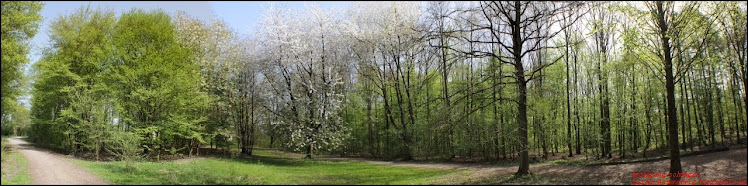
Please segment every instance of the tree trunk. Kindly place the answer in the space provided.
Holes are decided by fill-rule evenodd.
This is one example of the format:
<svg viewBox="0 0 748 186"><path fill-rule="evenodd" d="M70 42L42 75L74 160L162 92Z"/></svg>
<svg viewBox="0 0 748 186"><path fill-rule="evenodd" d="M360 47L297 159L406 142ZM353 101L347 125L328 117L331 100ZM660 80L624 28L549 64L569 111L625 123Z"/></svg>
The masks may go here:
<svg viewBox="0 0 748 186"><path fill-rule="evenodd" d="M442 55L441 53L442 81L442 92L446 111L444 112L445 116L445 125L448 125L447 143L449 144L448 147L450 152L449 159L451 159L455 157L454 147L452 147L453 139L453 130L451 120L451 106L449 93L448 88L448 78L449 74L448 69L446 48L441 49ZM443 39L443 34L439 34L442 36L440 38L443 45L446 46L448 45L447 41Z"/></svg>
<svg viewBox="0 0 748 186"><path fill-rule="evenodd" d="M742 117L747 115L740 116L742 112L739 112L740 108L740 101L738 100L740 96L739 93L740 86L737 80L736 75L738 75L734 72L733 76L729 79L731 79L730 89L731 89L732 98L735 111L734 118L734 125L735 126L731 127L731 131L734 131L736 136L734 143L738 143L738 141L740 137L740 123L743 119L744 118Z"/></svg>
<svg viewBox="0 0 748 186"><path fill-rule="evenodd" d="M519 1L515 1L515 13L514 22L512 25L512 33L514 64L515 70L514 74L517 85L518 97L518 112L517 116L518 128L518 135L520 147L520 162L518 170L515 174L516 177L520 177L529 173L529 155L528 150L527 127L527 122L526 87L526 83L524 75L524 69L521 58L522 48L522 42L520 26L521 12L521 6Z"/></svg>
<svg viewBox="0 0 748 186"><path fill-rule="evenodd" d="M567 112L566 112L567 134L567 147L569 151L568 157L573 157L572 150L571 124L571 111L570 98L569 83L570 79L569 70L569 47L568 32L565 32L566 45L565 46L565 55L566 77L566 108Z"/></svg>
<svg viewBox="0 0 748 186"><path fill-rule="evenodd" d="M694 80L691 78L689 78L690 82L689 84L689 88L691 93L691 97L693 105L692 109L693 109L694 116L695 122L698 141L698 145L701 146L704 144L703 135L703 123L702 125L703 120L699 112L699 103L696 96L694 89ZM689 76L692 77L692 72L689 72Z"/></svg>
<svg viewBox="0 0 748 186"><path fill-rule="evenodd" d="M685 95L685 83L681 83L680 90L680 95L682 95L680 101L680 116L682 125L681 132L681 136L683 137L682 141L682 145L681 148L686 149L688 143L687 139L688 140L685 129L687 128L686 123L685 112L686 108L684 106L686 105L685 102L687 100L687 96L682 96Z"/></svg>
<svg viewBox="0 0 748 186"><path fill-rule="evenodd" d="M667 108L669 137L668 141L670 150L670 173L674 174L682 172L679 150L678 139L678 132L677 117L674 91L675 93L675 83L673 71L673 67L670 48L669 37L667 36L668 26L666 22L665 22L663 6L661 0L656 3L658 13L657 17L659 21L661 41L663 49L665 77L666 82L665 82L667 98ZM672 176L671 175L670 180L680 180L680 177Z"/></svg>
<svg viewBox="0 0 748 186"><path fill-rule="evenodd" d="M254 93L253 93L250 99L251 99L250 116L250 127L247 139L248 147L247 146L248 151L247 155L253 156L253 148L255 141L255 129L256 125L255 120L255 102ZM253 79L253 88L254 86L254 77Z"/></svg>
<svg viewBox="0 0 748 186"><path fill-rule="evenodd" d="M632 96L631 100L632 102L632 112L633 112L631 120L632 124L633 136L632 135L634 142L633 146L634 154L638 152L640 139L639 136L638 118L637 117L638 113L636 109L636 94L638 90L637 91L636 84L636 75L632 75L631 77L632 89ZM632 68L632 72L636 70L636 68L635 63Z"/></svg>
<svg viewBox="0 0 748 186"><path fill-rule="evenodd" d="M718 83L722 81L716 81L716 71L715 66L712 66L712 77L713 82L717 88L716 89L716 100L717 98L716 104L717 114L720 130L720 137L721 135L720 142L721 146L725 146L725 139L726 135L724 123L724 117L722 99L722 92Z"/></svg>
<svg viewBox="0 0 748 186"><path fill-rule="evenodd" d="M607 61L607 55L606 46L601 46L601 60L598 64L598 78L599 82L598 87L600 95L600 108L601 118L600 122L601 130L601 134L603 138L603 145L601 149L602 151L602 156L606 156L610 159L612 155L611 152L611 142L610 119L610 111L608 91L607 79L606 72L602 72L601 68Z"/></svg>
<svg viewBox="0 0 748 186"><path fill-rule="evenodd" d="M306 154L305 159L312 159L312 153L313 149L311 141L308 145L307 143L306 150ZM308 138L309 139L311 139L310 135Z"/></svg>
<svg viewBox="0 0 748 186"><path fill-rule="evenodd" d="M371 105L371 100L369 96L370 95L366 95L365 104L367 104L366 109L367 118L368 130L368 143L369 149L368 149L370 154L373 155L375 154L374 151L373 129L373 121L371 115L372 106Z"/></svg>
<svg viewBox="0 0 748 186"><path fill-rule="evenodd" d="M576 121L575 125L576 131L576 153L577 155L581 154L581 150L580 129L580 124L581 120L578 106L581 105L578 101L579 94L578 81L577 56L577 53L575 48L574 57L574 78L575 96L574 100L575 106L575 111Z"/></svg>

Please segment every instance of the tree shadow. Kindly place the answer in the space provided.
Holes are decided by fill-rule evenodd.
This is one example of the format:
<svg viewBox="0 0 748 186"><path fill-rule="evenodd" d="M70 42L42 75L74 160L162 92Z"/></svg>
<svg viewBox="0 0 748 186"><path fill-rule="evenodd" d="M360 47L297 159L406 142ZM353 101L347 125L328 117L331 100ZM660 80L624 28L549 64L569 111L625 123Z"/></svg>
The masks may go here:
<svg viewBox="0 0 748 186"><path fill-rule="evenodd" d="M17 141L10 146L16 150L31 150L43 152L52 154L57 155L66 155L69 153L68 152L62 149L48 146L40 145L34 143L28 142L28 138L24 137L13 137L7 139L10 140L12 139Z"/></svg>

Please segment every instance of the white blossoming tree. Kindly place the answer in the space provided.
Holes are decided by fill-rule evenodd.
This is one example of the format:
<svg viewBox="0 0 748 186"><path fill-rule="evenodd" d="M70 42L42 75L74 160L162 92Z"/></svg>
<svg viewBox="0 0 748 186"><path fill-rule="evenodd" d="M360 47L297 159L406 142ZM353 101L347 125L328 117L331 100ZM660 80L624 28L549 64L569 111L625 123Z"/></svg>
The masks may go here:
<svg viewBox="0 0 748 186"><path fill-rule="evenodd" d="M295 15L287 9L273 5L267 9L264 20L261 24L263 29L259 34L266 47L266 81L272 89L267 96L269 100L266 109L275 116L271 123L276 128L281 130L282 137L286 138L286 145L296 150L304 150L307 158L312 158L313 152L317 150L331 150L340 146L349 133L341 117L341 103L343 99L343 74L345 66L342 53L338 52L341 38L339 31L340 24L329 11L325 11L314 5L308 7L306 14L299 16Z"/></svg>

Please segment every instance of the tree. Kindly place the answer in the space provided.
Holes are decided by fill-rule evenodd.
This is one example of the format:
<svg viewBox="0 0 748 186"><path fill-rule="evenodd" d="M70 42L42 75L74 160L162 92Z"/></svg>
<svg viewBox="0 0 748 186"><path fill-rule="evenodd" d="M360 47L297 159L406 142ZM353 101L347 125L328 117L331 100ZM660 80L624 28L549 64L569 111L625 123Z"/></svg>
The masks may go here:
<svg viewBox="0 0 748 186"><path fill-rule="evenodd" d="M601 156L611 158L611 125L610 108L610 95L608 85L608 72L605 72L601 69L611 60L611 56L609 53L613 48L615 40L614 35L612 31L615 26L614 20L617 20L616 16L607 12L606 4L602 4L592 9L592 32L594 36L594 46L596 59L598 82L598 91L600 99L600 116L601 114L600 125L601 129L600 134L602 137L601 148L602 152Z"/></svg>
<svg viewBox="0 0 748 186"><path fill-rule="evenodd" d="M649 22L648 26L654 29L654 33L658 38L658 42L648 43L651 51L658 56L658 61L661 66L654 72L660 77L664 77L664 83L666 90L666 95L668 139L668 143L670 154L670 173L676 173L682 171L680 160L680 148L678 138L678 132L677 115L675 101L675 84L682 79L685 73L688 72L694 60L682 61L675 61L679 63L674 63L673 56L677 56L681 53L674 53L673 46L670 40L674 38L681 41L693 38L705 38L698 42L685 43L691 45L684 48L694 48L697 50L694 54L699 55L704 47L706 40L710 33L708 28L702 32L692 32L688 33L684 28L690 24L704 25L703 21L693 18L698 12L699 3L689 3L682 6L680 11L676 10L673 2L655 2L646 4L649 10L648 18ZM671 180L679 180L679 177L670 177ZM646 63L650 69L654 68L650 63Z"/></svg>
<svg viewBox="0 0 748 186"><path fill-rule="evenodd" d="M224 21L203 21L190 17L181 11L175 17L176 34L180 43L191 50L195 61L200 65L201 73L201 91L209 95L211 100L203 112L207 117L204 134L212 139L211 144L217 139L223 139L227 137L226 133L236 130L241 148L241 153L251 155L252 146L254 142L255 115L257 106L259 89L258 84L259 69L251 53L256 45L248 40L240 40L238 34L231 30ZM230 126L233 122L236 126Z"/></svg>
<svg viewBox="0 0 748 186"><path fill-rule="evenodd" d="M446 2L433 2L429 8L432 19L436 26L435 30L431 30L436 34L432 34L435 39L438 39L436 47L439 49L439 70L441 71L442 97L444 104L444 112L443 110L445 120L442 121L445 123L440 125L448 125L449 131L448 133L449 137L449 143L452 144L454 132L453 125L451 121L452 107L450 99L449 87L448 85L451 66L453 65L455 57L448 54L448 48L450 45L450 35L454 30L450 24L450 18L454 13L454 11L450 11L449 6L450 4ZM450 147L450 159L455 157L454 147Z"/></svg>
<svg viewBox="0 0 748 186"><path fill-rule="evenodd" d="M205 116L199 113L209 100L208 96L199 89L200 72L199 66L188 49L178 43L175 36L175 26L168 14L162 11L147 12L135 9L123 14L116 23L113 34L115 51L115 58L112 62L112 67L109 82L115 91L118 105L123 109L120 121L128 128L142 136L146 155L152 152L159 153L166 150L174 152L186 149L190 152L204 141L201 133L204 129Z"/></svg>
<svg viewBox="0 0 748 186"><path fill-rule="evenodd" d="M6 120L14 107L22 82L23 68L28 61L27 56L29 49L28 42L37 32L42 17L39 13L43 6L43 2L27 1L2 1L1 7L2 11L2 17L0 35L2 46L2 58L0 74L2 80L0 82L0 96L2 100L0 114L5 125Z"/></svg>
<svg viewBox="0 0 748 186"><path fill-rule="evenodd" d="M344 122L340 116L341 104L343 97L341 68L346 67L341 63L342 55L336 55L335 47L340 44L339 26L330 14L323 11L315 6L311 7L312 11L303 16L309 20L302 20L296 17L290 17L286 10L272 6L268 10L262 24L265 30L260 33L267 39L266 44L269 55L267 59L269 68L265 74L269 81L276 85L283 85L283 87L273 87L274 96L269 98L271 105L264 106L276 117L272 125L278 125L285 131L284 135L288 139L287 146L298 149L305 148L306 158L312 158L313 152L319 149L329 150L340 145L347 135L347 129ZM290 25L301 25L300 29L291 29Z"/></svg>
<svg viewBox="0 0 748 186"><path fill-rule="evenodd" d="M560 30L546 32L540 31L541 27L532 27L532 25L551 25L560 24L556 16L565 11L570 11L579 6L575 3L525 2L516 1L514 2L482 2L479 9L472 11L482 16L480 22L469 22L474 28L486 31L486 36L477 40L468 39L471 43L495 45L499 46L497 51L475 50L461 52L478 56L487 56L499 59L502 64L507 64L514 67L514 73L512 77L517 86L517 107L518 137L520 144L520 166L515 176L528 175L529 167L529 161L527 137L527 82L536 78L535 74L550 65L554 64L557 60L526 70L522 59L528 54L550 48L556 48L543 43L561 32ZM574 23L576 19L559 26L562 30Z"/></svg>
<svg viewBox="0 0 748 186"><path fill-rule="evenodd" d="M30 125L31 125L30 114L29 108L28 108L20 102L16 102L11 108L6 108L10 112L7 116L7 118L3 118L2 135L24 136L28 136Z"/></svg>
<svg viewBox="0 0 748 186"><path fill-rule="evenodd" d="M99 127L109 122L107 116L113 111L109 89L102 80L113 52L111 35L115 20L113 12L82 7L70 15L62 16L52 22L50 38L55 45L45 51L40 61L35 64L36 74L31 111L34 121L30 138L37 143L60 148L73 153L91 150L98 156L102 141L104 129Z"/></svg>
<svg viewBox="0 0 748 186"><path fill-rule="evenodd" d="M263 75L257 61L251 60L256 56L257 46L255 40L248 40L240 44L245 47L241 50L248 52L236 57L239 62L238 65L243 67L238 68L238 74L242 74L234 80L238 90L238 95L235 104L240 105L239 116L243 128L241 137L243 146L242 151L251 156L253 147L256 142L256 127L257 129L259 115L263 114L260 107L265 103L265 99L262 98L260 94L266 90L261 84L260 78L264 77Z"/></svg>
<svg viewBox="0 0 748 186"><path fill-rule="evenodd" d="M719 10L725 10L720 13L718 18L720 25L723 30L723 34L727 41L728 49L733 57L729 64L733 76L742 81L744 93L748 88L748 68L746 64L748 63L748 40L746 34L746 28L748 24L746 20L746 8L745 4L740 5L736 2L725 2L720 4ZM745 117L748 116L748 94L743 95ZM736 133L739 139L739 132Z"/></svg>
<svg viewBox="0 0 748 186"><path fill-rule="evenodd" d="M571 122L571 105L570 100L571 94L569 89L571 85L569 85L571 80L569 74L569 48L570 44L569 35L569 27L566 28L568 29L564 29L564 38L566 43L564 47L565 47L565 52L564 57L565 55L566 77L566 106L567 112L566 116L567 124L567 147L569 151L568 157L573 157L572 149L573 149L572 145ZM571 15L563 14L564 19L562 20L567 21L567 17L571 17Z"/></svg>
<svg viewBox="0 0 748 186"><path fill-rule="evenodd" d="M107 95L101 84L96 84L97 87L89 88L85 83L78 83L72 87L65 87L71 89L68 93L70 100L70 106L60 111L60 116L57 120L61 122L67 122L71 123L71 127L66 131L76 137L72 138L72 146L71 148L74 153L78 151L88 150L93 152L97 161L100 159L100 154L104 146L104 142L108 137L108 133L112 130L108 115L107 104L109 100L100 95Z"/></svg>

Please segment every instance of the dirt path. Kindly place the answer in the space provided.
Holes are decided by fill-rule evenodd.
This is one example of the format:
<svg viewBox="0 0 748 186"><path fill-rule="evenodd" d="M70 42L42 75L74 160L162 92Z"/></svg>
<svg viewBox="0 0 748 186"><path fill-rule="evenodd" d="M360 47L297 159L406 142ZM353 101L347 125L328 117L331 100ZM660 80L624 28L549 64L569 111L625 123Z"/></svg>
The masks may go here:
<svg viewBox="0 0 748 186"><path fill-rule="evenodd" d="M107 182L87 172L73 163L69 162L68 158L47 150L35 148L27 142L17 137L12 138L8 138L8 142L14 146L16 150L22 154L27 159L33 183L38 185L45 184L63 184L72 185L95 184L108 184Z"/></svg>

